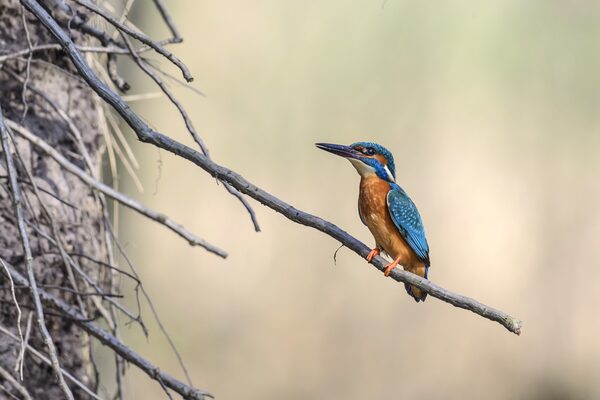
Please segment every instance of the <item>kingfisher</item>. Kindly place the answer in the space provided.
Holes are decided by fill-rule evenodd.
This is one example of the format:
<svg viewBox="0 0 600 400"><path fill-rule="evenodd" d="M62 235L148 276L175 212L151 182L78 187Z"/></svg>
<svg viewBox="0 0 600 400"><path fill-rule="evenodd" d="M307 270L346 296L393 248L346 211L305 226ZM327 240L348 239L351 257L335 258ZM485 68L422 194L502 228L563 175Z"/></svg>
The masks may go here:
<svg viewBox="0 0 600 400"><path fill-rule="evenodd" d="M374 237L376 245L365 259L369 262L382 251L394 259L387 265L383 274L387 277L393 269L400 265L406 270L427 279L430 265L429 250L422 219L416 206L405 191L395 182L396 176L394 160L391 152L381 145L371 142L356 142L349 146L329 143L315 143L318 148L345 158L353 165L361 177L359 189L358 208L360 219L368 228ZM405 284L406 291L418 302L425 300L428 294L413 285Z"/></svg>

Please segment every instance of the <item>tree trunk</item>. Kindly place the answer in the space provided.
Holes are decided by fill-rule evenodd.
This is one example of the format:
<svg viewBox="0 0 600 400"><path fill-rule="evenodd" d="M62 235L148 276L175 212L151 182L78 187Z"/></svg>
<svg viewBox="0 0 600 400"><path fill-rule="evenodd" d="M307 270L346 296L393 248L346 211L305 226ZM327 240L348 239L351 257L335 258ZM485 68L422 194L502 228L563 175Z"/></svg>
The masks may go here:
<svg viewBox="0 0 600 400"><path fill-rule="evenodd" d="M103 208L88 186L66 171L32 144L13 132L14 143L13 154L23 199L23 206L33 257L33 266L38 286L71 304L83 306L89 318L93 318L97 311L93 305L92 296L79 296L74 293L91 291L79 274L70 277L69 269L74 265L65 262L55 241L59 242L74 264L79 267L94 281L108 283L107 270L76 254L83 254L95 260L107 261L107 249L104 229ZM18 123L46 141L64 156L84 170L91 172L81 156L81 148L64 119L60 117L48 100L35 93L40 91L65 112L78 129L90 157L93 174L98 175L102 158L103 142L99 125L99 113L91 90L76 75L74 69L59 50L36 52L33 60L28 64L28 55L0 63L0 103L5 119ZM65 398L57 383L57 377L53 368L27 352L25 357L22 382L15 370L21 345L7 334L0 332L0 388L0 398L7 396L6 391L19 398L26 398L23 388L35 399L54 399ZM97 385L89 338L72 321L46 309L45 322L55 345L61 367L92 389ZM33 46L54 42L39 22L23 9L18 0L0 0L0 56L28 49L26 26ZM0 162L0 258L26 276L26 262L22 241L18 231L12 192L7 177L5 154L1 153ZM0 269L0 325L18 337L17 313L6 271ZM33 314L29 345L43 353L49 354L37 325L29 289L17 286L15 291L22 311L21 327L24 336L29 314ZM68 381L75 398L88 398ZM32 174L34 183L39 189L37 197L28 176L27 170ZM11 374L18 383L13 383L6 373ZM51 216L44 213L43 204ZM53 231L51 219L56 227Z"/></svg>

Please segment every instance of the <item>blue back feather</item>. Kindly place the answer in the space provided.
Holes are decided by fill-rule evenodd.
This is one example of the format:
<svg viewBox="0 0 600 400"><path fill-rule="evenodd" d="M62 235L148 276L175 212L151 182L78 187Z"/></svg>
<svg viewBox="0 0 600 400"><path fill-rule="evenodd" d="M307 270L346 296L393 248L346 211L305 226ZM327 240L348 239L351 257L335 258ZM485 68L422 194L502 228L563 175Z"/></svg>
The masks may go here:
<svg viewBox="0 0 600 400"><path fill-rule="evenodd" d="M390 190L387 196L387 201L389 212L394 223L406 241L419 258L425 261L426 266L430 265L429 256L429 246L426 239L425 232L421 217L416 206L402 188L395 183L390 183Z"/></svg>

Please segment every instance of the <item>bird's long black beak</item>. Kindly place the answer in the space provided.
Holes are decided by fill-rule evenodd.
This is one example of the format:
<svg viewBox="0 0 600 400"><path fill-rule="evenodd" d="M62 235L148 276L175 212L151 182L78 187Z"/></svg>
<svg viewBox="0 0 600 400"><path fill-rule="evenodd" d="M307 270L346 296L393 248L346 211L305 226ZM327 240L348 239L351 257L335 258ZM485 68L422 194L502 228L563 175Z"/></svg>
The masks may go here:
<svg viewBox="0 0 600 400"><path fill-rule="evenodd" d="M316 147L339 156L346 158L352 158L357 159L362 158L363 154L349 146L343 145L324 143L315 143Z"/></svg>

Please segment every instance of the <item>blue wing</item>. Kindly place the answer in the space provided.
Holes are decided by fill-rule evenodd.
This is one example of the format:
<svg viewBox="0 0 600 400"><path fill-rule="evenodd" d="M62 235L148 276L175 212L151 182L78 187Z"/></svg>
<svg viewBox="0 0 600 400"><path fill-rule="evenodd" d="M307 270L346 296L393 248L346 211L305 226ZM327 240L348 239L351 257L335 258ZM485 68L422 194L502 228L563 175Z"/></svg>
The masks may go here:
<svg viewBox="0 0 600 400"><path fill-rule="evenodd" d="M426 239L425 232L421 217L416 206L402 188L393 182L387 196L387 203L391 218L403 237L419 258L425 261L427 266L429 265L429 247Z"/></svg>

